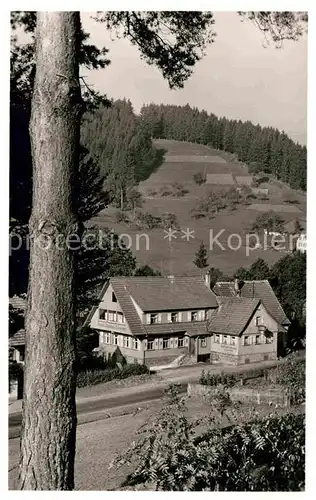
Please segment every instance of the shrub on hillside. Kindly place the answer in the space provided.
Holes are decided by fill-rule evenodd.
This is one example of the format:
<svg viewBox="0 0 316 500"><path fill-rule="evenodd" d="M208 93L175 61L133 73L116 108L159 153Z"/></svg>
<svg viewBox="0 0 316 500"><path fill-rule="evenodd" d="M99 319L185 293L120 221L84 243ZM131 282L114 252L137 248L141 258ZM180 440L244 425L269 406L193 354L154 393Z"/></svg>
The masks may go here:
<svg viewBox="0 0 316 500"><path fill-rule="evenodd" d="M156 189L149 189L147 192L147 196L152 196L152 197L157 195L158 193Z"/></svg>
<svg viewBox="0 0 316 500"><path fill-rule="evenodd" d="M272 210L268 211L268 212L258 215L255 221L251 226L250 231L258 233L265 229L269 232L270 231L280 232L280 233L284 231L284 221L277 213Z"/></svg>
<svg viewBox="0 0 316 500"><path fill-rule="evenodd" d="M179 230L180 228L178 220L176 214L168 212L162 214L161 219L163 228L168 229L170 228Z"/></svg>
<svg viewBox="0 0 316 500"><path fill-rule="evenodd" d="M137 225L144 229L152 229L161 227L161 223L162 223L161 217L152 215L152 214L145 212L145 213L138 211L135 216Z"/></svg>
<svg viewBox="0 0 316 500"><path fill-rule="evenodd" d="M175 191L175 196L179 198L184 196L189 193L189 190L183 187L178 186Z"/></svg>
<svg viewBox="0 0 316 500"><path fill-rule="evenodd" d="M238 376L234 374L223 374L225 373L217 374L213 374L209 372L209 371L205 373L203 369L199 381L199 383L203 385L211 386L224 385L230 387L234 386L239 380Z"/></svg>
<svg viewBox="0 0 316 500"><path fill-rule="evenodd" d="M198 172L193 175L193 179L197 185L201 185L205 183L206 181L206 177L202 172Z"/></svg>
<svg viewBox="0 0 316 500"><path fill-rule="evenodd" d="M160 188L160 195L163 197L170 196L174 193L173 192L170 186L165 185Z"/></svg>
<svg viewBox="0 0 316 500"><path fill-rule="evenodd" d="M198 207L199 208L193 208L190 212L190 216L195 219L199 219L207 217L206 216L206 212L202 210Z"/></svg>
<svg viewBox="0 0 316 500"><path fill-rule="evenodd" d="M250 203L250 199L254 197L250 189L246 186L243 187L238 189L236 187L232 187L227 190L223 189L211 191L200 200L195 208L190 211L191 217L198 219L200 218L207 217L212 218L219 212L225 210L231 211L235 210L239 204L245 205Z"/></svg>
<svg viewBox="0 0 316 500"><path fill-rule="evenodd" d="M147 264L142 266L141 266L138 268L136 270L134 274L136 276L161 276L161 272L152 268L148 265Z"/></svg>
<svg viewBox="0 0 316 500"><path fill-rule="evenodd" d="M174 182L171 184L162 186L160 189L160 195L163 197L169 196L182 197L189 192L186 188L184 188L182 184L178 182Z"/></svg>
<svg viewBox="0 0 316 500"><path fill-rule="evenodd" d="M90 386L115 380L125 379L131 376L146 374L149 374L149 369L145 365L135 364L128 364L117 366L114 368L106 368L102 370L88 370L80 372L77 377L77 388L83 387Z"/></svg>
<svg viewBox="0 0 316 500"><path fill-rule="evenodd" d="M117 223L127 223L129 222L129 218L128 217L124 211L118 210L115 214L115 218Z"/></svg>

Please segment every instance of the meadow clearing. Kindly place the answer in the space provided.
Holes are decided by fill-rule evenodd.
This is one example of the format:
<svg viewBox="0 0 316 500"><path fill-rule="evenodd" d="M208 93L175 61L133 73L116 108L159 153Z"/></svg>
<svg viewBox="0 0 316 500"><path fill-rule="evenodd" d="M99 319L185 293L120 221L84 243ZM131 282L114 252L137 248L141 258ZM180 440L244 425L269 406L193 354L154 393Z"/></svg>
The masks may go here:
<svg viewBox="0 0 316 500"><path fill-rule="evenodd" d="M117 223L116 218L117 208L109 207L100 213L92 222L98 224L100 228L109 228L122 235L122 240L127 242L137 259L138 265L147 264L165 274L174 274L191 275L200 272L193 263L194 256L202 240L209 250L209 265L220 269L226 274L231 274L241 266L248 267L259 257L264 259L270 266L285 255L285 251L277 251L271 248L246 251L246 234L258 215L264 211L273 210L280 215L286 223L296 217L306 218L306 193L294 190L282 182L272 179L259 185L261 189L268 189L267 199L255 199L251 205L240 205L232 212L221 211L211 219L206 218L194 219L190 213L201 199L215 191L229 189L235 184L228 179L249 177L248 169L233 158L230 154L201 145L170 140L155 140L155 147L166 149L165 161L148 179L140 183L138 187L144 198L142 211L158 216L168 212L176 215L180 228L169 241L163 229L140 230L135 224ZM182 197L168 196L160 196L161 188L176 183L180 184L187 191ZM200 172L205 176L210 175L213 183L196 184L192 176ZM239 234L243 244L238 246L238 238L230 235ZM220 231L219 246L214 239ZM147 238L139 237L146 232ZM241 247L234 250L230 247ZM183 233L190 229L190 233Z"/></svg>

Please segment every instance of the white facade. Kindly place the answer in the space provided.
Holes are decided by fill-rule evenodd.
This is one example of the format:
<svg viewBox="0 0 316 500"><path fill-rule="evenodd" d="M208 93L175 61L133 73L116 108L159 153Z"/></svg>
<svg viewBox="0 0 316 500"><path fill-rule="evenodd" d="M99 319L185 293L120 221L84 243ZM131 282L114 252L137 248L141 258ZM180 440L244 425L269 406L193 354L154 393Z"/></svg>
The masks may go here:
<svg viewBox="0 0 316 500"><path fill-rule="evenodd" d="M307 251L307 238L306 234L301 234L297 241L296 245L296 249L301 252L304 253Z"/></svg>

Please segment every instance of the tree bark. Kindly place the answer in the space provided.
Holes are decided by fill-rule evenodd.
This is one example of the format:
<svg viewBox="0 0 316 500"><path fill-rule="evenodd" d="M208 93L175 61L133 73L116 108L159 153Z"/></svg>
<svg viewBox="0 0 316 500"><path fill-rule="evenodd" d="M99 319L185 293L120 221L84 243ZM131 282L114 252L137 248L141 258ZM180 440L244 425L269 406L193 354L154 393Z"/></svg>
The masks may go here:
<svg viewBox="0 0 316 500"><path fill-rule="evenodd" d="M38 12L37 17L36 48L36 70L30 127L33 165L33 207L29 225L31 238L28 301L26 320L26 346L23 413L21 437L20 488L24 490L70 490L74 488L75 436L76 432L75 377L74 274L73 255L66 242L68 237L77 232L78 227L73 205L73 188L79 160L79 144L81 101L78 58L80 23L80 14L76 12Z"/></svg>

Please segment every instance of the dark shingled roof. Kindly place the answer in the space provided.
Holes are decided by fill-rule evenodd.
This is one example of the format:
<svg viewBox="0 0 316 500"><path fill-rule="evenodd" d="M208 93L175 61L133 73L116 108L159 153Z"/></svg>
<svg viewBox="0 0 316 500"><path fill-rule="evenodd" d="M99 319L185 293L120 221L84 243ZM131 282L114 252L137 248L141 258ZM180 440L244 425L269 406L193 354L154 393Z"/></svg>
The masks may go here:
<svg viewBox="0 0 316 500"><path fill-rule="evenodd" d="M102 299L107 288L111 284L114 292L125 316L128 325L133 335L146 335L155 333L180 332L186 332L190 335L196 335L202 332L206 333L206 322L193 322L174 324L175 323L149 325L143 324L137 312L132 299L136 302L143 311L162 311L207 308L217 308L218 306L215 294L206 286L203 278L199 276L189 277L176 277L172 278L162 277L152 277L111 278L104 285L99 295L99 300ZM91 310L85 322L86 325L90 323L93 315L97 309L95 305Z"/></svg>
<svg viewBox="0 0 316 500"><path fill-rule="evenodd" d="M208 330L213 333L219 332L234 335L239 335L247 325L258 304L262 302L271 316L278 322L280 326L290 324L268 281L245 281L241 289L240 297L236 297L233 282L217 282L212 292L206 285L202 277L197 276L193 277L146 277L112 278L105 283L99 295L99 299L102 299L107 288L111 284L115 294L124 314L132 334L136 336L159 335L177 333L186 333L193 336L206 334ZM207 321L177 323L143 324L133 301L145 312L207 308L219 308L215 310L207 325ZM89 324L97 306L90 311L85 323Z"/></svg>
<svg viewBox="0 0 316 500"><path fill-rule="evenodd" d="M196 322L168 323L145 325L146 330L148 335L178 334L182 334L186 333L190 336L203 335L207 334L207 321L199 321L201 322Z"/></svg>
<svg viewBox="0 0 316 500"><path fill-rule="evenodd" d="M290 322L285 313L271 286L267 280L258 281L255 280L251 281L244 281L242 286L240 288L240 296L244 298L259 298L271 316L281 325L290 325ZM217 296L232 297L236 296L234 286L234 282L217 282L213 289Z"/></svg>
<svg viewBox="0 0 316 500"><path fill-rule="evenodd" d="M25 332L24 328L22 328L15 332L9 339L9 347L13 347L18 346L25 345ZM20 296L14 295L15 296L9 298L9 306L17 310L23 311L25 312L27 306L27 302L25 298Z"/></svg>
<svg viewBox="0 0 316 500"><path fill-rule="evenodd" d="M9 298L9 305L10 305L15 309L19 309L24 311L26 310L27 302L25 298L14 295L13 297Z"/></svg>
<svg viewBox="0 0 316 500"><path fill-rule="evenodd" d="M217 307L217 303L215 294L206 285L202 277L176 277L172 278L164 277L134 277L130 278L112 278L110 281L113 286L125 286L127 293L131 295L144 312L153 311L179 310L205 308L213 308Z"/></svg>
<svg viewBox="0 0 316 500"><path fill-rule="evenodd" d="M23 345L25 345L25 331L24 329L20 329L12 335L13 336L9 338L9 347L13 347Z"/></svg>
<svg viewBox="0 0 316 500"><path fill-rule="evenodd" d="M230 298L226 297L218 297L219 309L214 312L209 321L208 328L209 332L214 333L219 333L238 336L243 332L260 303L260 299L253 299L238 297L234 297Z"/></svg>
<svg viewBox="0 0 316 500"><path fill-rule="evenodd" d="M135 335L147 335L143 325L141 320L136 310L126 286L123 280L115 279L114 278L110 280L117 299L123 311L126 320L132 333Z"/></svg>

